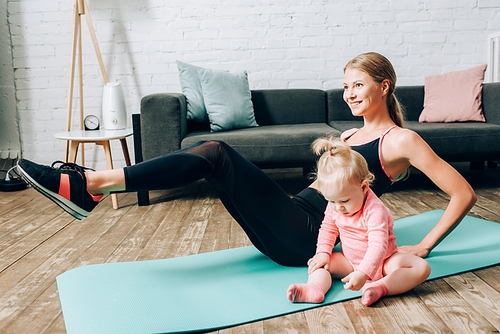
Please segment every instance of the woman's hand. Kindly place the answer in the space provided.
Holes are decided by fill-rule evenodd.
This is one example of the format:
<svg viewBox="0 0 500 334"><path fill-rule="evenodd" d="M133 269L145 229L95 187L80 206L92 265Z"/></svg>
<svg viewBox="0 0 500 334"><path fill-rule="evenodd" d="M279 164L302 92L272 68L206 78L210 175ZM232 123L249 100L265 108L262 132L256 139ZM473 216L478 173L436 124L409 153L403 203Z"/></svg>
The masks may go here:
<svg viewBox="0 0 500 334"><path fill-rule="evenodd" d="M348 289L350 290L357 291L361 289L366 282L366 281L369 277L364 273L360 271L354 271L340 280L345 283L347 284L344 285L344 289Z"/></svg>
<svg viewBox="0 0 500 334"><path fill-rule="evenodd" d="M415 255L420 257L423 258L427 257L430 253L428 249L420 245L404 245L406 246L402 246L398 247L398 252L403 253L407 253Z"/></svg>
<svg viewBox="0 0 500 334"><path fill-rule="evenodd" d="M312 273L316 270L320 268L324 268L325 270L329 271L329 269L330 255L326 253L318 253L312 258L308 261L308 266L309 266L308 270L308 274Z"/></svg>

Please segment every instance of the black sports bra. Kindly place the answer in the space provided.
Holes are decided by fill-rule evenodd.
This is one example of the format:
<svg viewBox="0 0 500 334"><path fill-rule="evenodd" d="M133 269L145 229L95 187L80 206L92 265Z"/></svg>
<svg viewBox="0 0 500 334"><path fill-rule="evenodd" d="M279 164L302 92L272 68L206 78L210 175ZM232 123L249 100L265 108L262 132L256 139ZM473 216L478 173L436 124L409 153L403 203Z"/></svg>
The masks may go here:
<svg viewBox="0 0 500 334"><path fill-rule="evenodd" d="M356 145L350 145L352 149L360 153L367 161L369 169L375 176L375 181L372 183L371 188L377 196L381 196L395 182L385 169L382 163L380 152L382 140L387 133L398 125L394 125L388 129L377 138L367 143ZM357 130L344 139L344 141L348 139L358 131Z"/></svg>

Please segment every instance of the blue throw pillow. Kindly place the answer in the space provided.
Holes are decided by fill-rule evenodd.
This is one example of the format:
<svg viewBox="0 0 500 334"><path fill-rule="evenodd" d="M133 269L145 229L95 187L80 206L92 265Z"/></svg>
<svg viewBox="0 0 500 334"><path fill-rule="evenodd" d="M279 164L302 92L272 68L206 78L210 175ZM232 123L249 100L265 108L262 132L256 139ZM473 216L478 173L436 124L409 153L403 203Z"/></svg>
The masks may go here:
<svg viewBox="0 0 500 334"><path fill-rule="evenodd" d="M247 72L234 73L198 68L197 70L203 93L203 97L209 120L211 132L258 126L255 119L253 104L251 100L251 94L249 86Z"/></svg>
<svg viewBox="0 0 500 334"><path fill-rule="evenodd" d="M197 70L199 67L178 61L177 62L179 73L179 77L182 93L185 95L187 104L187 119L199 122L209 123L203 97L202 89Z"/></svg>

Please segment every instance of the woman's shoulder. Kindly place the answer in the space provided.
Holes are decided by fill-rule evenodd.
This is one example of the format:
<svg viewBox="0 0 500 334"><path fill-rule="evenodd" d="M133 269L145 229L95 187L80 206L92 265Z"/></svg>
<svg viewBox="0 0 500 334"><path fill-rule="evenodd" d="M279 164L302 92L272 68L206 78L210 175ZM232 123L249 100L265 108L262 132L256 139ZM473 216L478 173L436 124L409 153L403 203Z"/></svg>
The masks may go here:
<svg viewBox="0 0 500 334"><path fill-rule="evenodd" d="M389 161L395 161L401 158L412 160L414 159L432 152L432 150L429 146L416 132L409 129L397 127L388 133L384 141L385 150L384 151L385 158Z"/></svg>
<svg viewBox="0 0 500 334"><path fill-rule="evenodd" d="M354 128L347 130L342 133L340 137L341 140L344 141L346 140L356 132L360 129L357 128Z"/></svg>
<svg viewBox="0 0 500 334"><path fill-rule="evenodd" d="M423 140L415 131L405 128L400 127L396 127L386 135L387 140L394 145L401 146L413 145Z"/></svg>

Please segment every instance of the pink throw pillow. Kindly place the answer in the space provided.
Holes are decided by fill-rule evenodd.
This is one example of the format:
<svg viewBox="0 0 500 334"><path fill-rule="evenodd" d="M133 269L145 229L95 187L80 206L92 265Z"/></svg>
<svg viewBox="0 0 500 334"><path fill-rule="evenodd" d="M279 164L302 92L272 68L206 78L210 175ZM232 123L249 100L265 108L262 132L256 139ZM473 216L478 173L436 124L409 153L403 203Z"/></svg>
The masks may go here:
<svg viewBox="0 0 500 334"><path fill-rule="evenodd" d="M425 78L425 89L424 108L419 118L419 122L454 122L477 121L486 122L482 109L482 85L484 78L484 73L487 66L486 64L466 70L452 72L440 75L430 76Z"/></svg>

